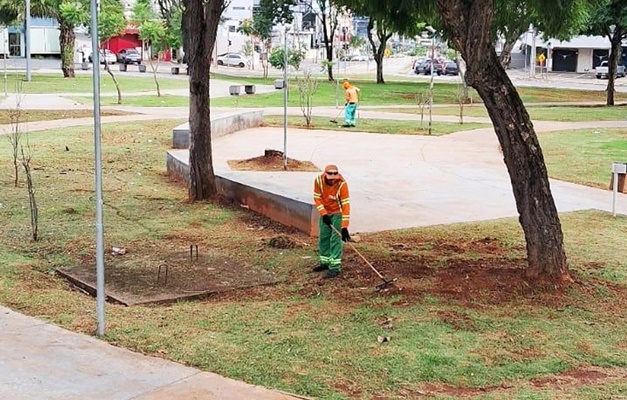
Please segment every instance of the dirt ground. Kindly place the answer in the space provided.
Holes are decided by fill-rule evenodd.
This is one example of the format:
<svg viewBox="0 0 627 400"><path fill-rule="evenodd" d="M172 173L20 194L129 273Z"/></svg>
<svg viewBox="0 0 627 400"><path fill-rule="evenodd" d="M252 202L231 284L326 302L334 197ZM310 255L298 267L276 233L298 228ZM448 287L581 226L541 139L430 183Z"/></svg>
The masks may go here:
<svg viewBox="0 0 627 400"><path fill-rule="evenodd" d="M275 150L269 150L268 148L262 156L244 160L229 160L227 163L231 169L239 171L284 171L283 160L283 152ZM321 170L312 163L308 161L300 161L288 157L287 162L287 171L307 171L316 172Z"/></svg>

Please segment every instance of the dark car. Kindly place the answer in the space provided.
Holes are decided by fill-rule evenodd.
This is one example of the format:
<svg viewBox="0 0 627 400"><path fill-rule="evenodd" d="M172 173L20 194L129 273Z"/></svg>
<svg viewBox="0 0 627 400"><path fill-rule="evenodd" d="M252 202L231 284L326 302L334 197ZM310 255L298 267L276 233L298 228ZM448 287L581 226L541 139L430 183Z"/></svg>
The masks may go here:
<svg viewBox="0 0 627 400"><path fill-rule="evenodd" d="M428 75L432 73L431 67L432 63L432 60L428 59L427 58L420 66L420 72L418 73L424 73L422 74ZM433 74L437 73L438 66L437 59L433 66Z"/></svg>
<svg viewBox="0 0 627 400"><path fill-rule="evenodd" d="M414 72L417 74L425 73L424 70L425 65L431 61L428 59L420 59L416 61L414 68Z"/></svg>
<svg viewBox="0 0 627 400"><path fill-rule="evenodd" d="M131 49L123 49L119 51L118 56L118 61L125 64L133 64L131 63L141 64L141 56L139 52L135 49L129 48Z"/></svg>
<svg viewBox="0 0 627 400"><path fill-rule="evenodd" d="M438 66L438 72L437 70L438 75L458 75L459 71L457 63L453 61L448 61Z"/></svg>

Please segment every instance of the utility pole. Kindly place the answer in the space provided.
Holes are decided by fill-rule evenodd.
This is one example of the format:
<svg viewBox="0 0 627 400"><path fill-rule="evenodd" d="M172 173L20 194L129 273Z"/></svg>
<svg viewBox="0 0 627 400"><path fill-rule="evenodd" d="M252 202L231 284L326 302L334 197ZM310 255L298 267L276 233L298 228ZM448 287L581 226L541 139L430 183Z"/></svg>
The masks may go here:
<svg viewBox="0 0 627 400"><path fill-rule="evenodd" d="M104 246L103 211L102 176L101 135L100 104L100 58L98 30L98 4L97 0L91 0L91 27L93 74L93 104L94 126L94 153L95 175L96 222L96 255L97 319L98 320L97 331L97 336L103 336L105 332L105 303Z"/></svg>
<svg viewBox="0 0 627 400"><path fill-rule="evenodd" d="M31 20L31 13L30 0L26 0L25 21L25 39L26 73L26 81L29 82L31 81L31 68L30 64L31 58L31 48L30 44L31 40L30 30Z"/></svg>
<svg viewBox="0 0 627 400"><path fill-rule="evenodd" d="M288 56L287 36L288 28L286 24L284 32L284 60L283 83L283 94L284 118L283 125L284 135L283 158L283 166L284 170L287 170L287 93L288 95L287 88L288 84L287 83Z"/></svg>
<svg viewBox="0 0 627 400"><path fill-rule="evenodd" d="M432 46L430 68L430 87L429 92L430 96L429 105L429 116L428 131L428 135L432 135L432 120L433 98L434 72L435 56L436 32L431 26L426 28L431 32L432 36Z"/></svg>

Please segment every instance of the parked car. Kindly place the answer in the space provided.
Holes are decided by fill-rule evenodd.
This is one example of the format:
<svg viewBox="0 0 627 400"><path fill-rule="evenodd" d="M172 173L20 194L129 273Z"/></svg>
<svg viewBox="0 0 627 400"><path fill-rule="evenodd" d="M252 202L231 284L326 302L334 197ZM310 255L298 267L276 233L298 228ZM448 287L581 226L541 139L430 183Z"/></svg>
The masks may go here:
<svg viewBox="0 0 627 400"><path fill-rule="evenodd" d="M425 65L428 63L430 63L430 59L425 58L421 58L421 59L416 60L414 67L414 71L416 74L427 73L429 72L424 72Z"/></svg>
<svg viewBox="0 0 627 400"><path fill-rule="evenodd" d="M431 67L431 63L432 63L431 59L427 59L424 64L421 65L421 73L423 73L426 75L428 75L432 73ZM440 61L439 63L437 59L433 64L433 74L434 74L438 73L438 69L440 65Z"/></svg>
<svg viewBox="0 0 627 400"><path fill-rule="evenodd" d="M248 64L247 58L240 54L236 53L231 53L224 55L217 58L217 64L220 65L233 66L237 66L243 68Z"/></svg>
<svg viewBox="0 0 627 400"><path fill-rule="evenodd" d="M117 60L115 53L108 49L104 49L103 51L102 48L99 52L99 60L101 64L104 64L106 59L107 64L115 64ZM93 55L93 51L90 51L90 53L88 57L88 60L91 64L93 61L92 57Z"/></svg>
<svg viewBox="0 0 627 400"><path fill-rule="evenodd" d="M119 51L118 56L118 61L125 64L131 64L135 63L139 65L140 63L141 65L141 56L139 52L135 49L131 48L127 49L123 49Z"/></svg>
<svg viewBox="0 0 627 400"><path fill-rule="evenodd" d="M355 55L350 58L350 61L368 61L368 56L364 55Z"/></svg>
<svg viewBox="0 0 627 400"><path fill-rule="evenodd" d="M453 61L447 61L442 64L438 65L437 75L458 75L459 71L457 63Z"/></svg>
<svg viewBox="0 0 627 400"><path fill-rule="evenodd" d="M600 65L596 67L596 79L606 78L610 77L609 76L609 60L604 60L606 61L602 61ZM625 77L627 73L624 65L618 64L616 71L616 77Z"/></svg>

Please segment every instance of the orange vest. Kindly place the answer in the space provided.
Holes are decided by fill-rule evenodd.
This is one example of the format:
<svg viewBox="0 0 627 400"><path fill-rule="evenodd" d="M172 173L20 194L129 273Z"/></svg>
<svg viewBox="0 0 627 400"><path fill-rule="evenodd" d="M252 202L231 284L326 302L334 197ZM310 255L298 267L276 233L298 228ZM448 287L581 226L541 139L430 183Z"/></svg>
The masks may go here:
<svg viewBox="0 0 627 400"><path fill-rule="evenodd" d="M360 90L357 86L351 86L345 90L345 99L347 103L358 103L358 94Z"/></svg>
<svg viewBox="0 0 627 400"><path fill-rule="evenodd" d="M321 216L325 215L342 214L342 228L348 228L350 216L350 202L348 186L341 174L333 185L326 184L324 174L317 177L314 182L314 203L316 208Z"/></svg>

